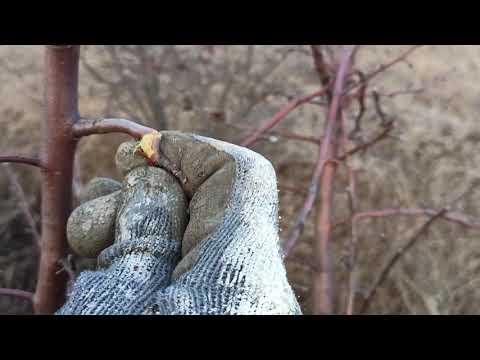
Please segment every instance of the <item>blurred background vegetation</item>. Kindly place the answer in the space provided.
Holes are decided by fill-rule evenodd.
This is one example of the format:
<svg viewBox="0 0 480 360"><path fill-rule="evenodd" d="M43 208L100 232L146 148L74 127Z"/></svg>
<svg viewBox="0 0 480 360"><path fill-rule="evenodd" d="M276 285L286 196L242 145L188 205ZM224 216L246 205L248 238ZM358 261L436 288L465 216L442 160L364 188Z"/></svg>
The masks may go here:
<svg viewBox="0 0 480 360"><path fill-rule="evenodd" d="M83 46L80 73L80 110L83 116L126 117L159 129L171 129L202 134L238 144L252 129L271 117L291 99L313 92L321 87L308 46L294 45L117 45L113 46ZM456 210L480 219L480 127L477 117L480 106L480 45L427 45L374 80L371 86L382 96L382 109L388 118L396 122L392 135L366 152L355 155L352 163L358 173L359 209L442 207L461 193L467 194L454 204ZM413 249L405 255L374 299L369 314L480 314L478 282L480 278L480 233L455 224L437 221ZM0 51L0 123L3 133L0 139L0 152L37 153L43 112L43 46L1 46ZM39 171L19 165L0 166L0 286L34 290L37 261L33 232L22 207L21 187L38 229L40 196ZM317 137L321 135L326 112L317 104L307 104L293 112L272 132L252 147L272 161L278 174L282 235L289 228L303 202L317 153L317 145L283 136L292 133ZM359 293L368 291L385 262L426 219L412 217L394 217L366 220L359 225ZM121 135L103 135L84 138L78 146L74 189L77 194L93 176L119 177L112 160L116 147L128 138ZM310 268L315 216L311 216L287 266L289 277L305 312L309 314L311 279ZM350 235L349 224L335 226L333 239L335 282L337 292L336 311L342 311L346 288L346 250ZM357 67L368 73L408 49L408 45L365 45L357 55ZM340 169L340 179L335 188L335 218L340 222L349 216L346 172ZM31 314L30 305L17 298L0 297L0 314ZM366 138L381 120L367 96L367 112L363 118ZM346 115L351 128L357 110ZM328 46L328 52L335 54L337 46Z"/></svg>

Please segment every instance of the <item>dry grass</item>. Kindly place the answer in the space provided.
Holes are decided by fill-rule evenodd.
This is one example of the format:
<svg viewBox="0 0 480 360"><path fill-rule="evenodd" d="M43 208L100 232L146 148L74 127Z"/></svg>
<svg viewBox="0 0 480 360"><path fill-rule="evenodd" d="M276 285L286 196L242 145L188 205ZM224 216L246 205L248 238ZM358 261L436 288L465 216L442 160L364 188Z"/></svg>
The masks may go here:
<svg viewBox="0 0 480 360"><path fill-rule="evenodd" d="M373 86L382 93L422 88L424 92L383 99L384 111L395 118L397 125L394 136L365 153L355 157L352 164L358 171L358 189L359 205L362 210L389 207L426 207L440 208L471 186L480 184L480 130L476 116L479 108L480 46L429 45L416 51L406 63L401 63L375 81ZM318 89L318 81L309 56L297 51L285 55L286 46L257 46L251 55L245 46L219 46L213 60L206 62L210 55L203 47L180 46L181 67L176 59L167 59L163 65L159 96L164 102L169 128L200 133L237 143L246 134L233 126L254 126L267 119L286 101L283 95L302 95ZM400 262L374 300L369 312L379 314L480 314L477 286L480 274L478 259L480 250L479 234L439 220L433 225L430 232ZM42 113L41 103L41 48L4 46L0 50L0 78L3 82L0 123L5 132L0 141L0 150L15 148L24 153L36 152ZM9 286L32 290L35 278L33 249L26 224L12 194L7 189L8 181L0 171L0 287ZM426 220L398 217L363 221L360 225L359 274L360 292L368 290L388 258ZM306 188L317 149L311 144L272 138L272 141L261 141L253 148L271 159L277 169L280 185ZM110 135L82 140L79 149L80 177L84 183L94 176L118 176L113 163L113 153L124 137ZM307 313L309 306L310 271L307 265L314 235L311 218L294 253L296 259L287 264L290 278ZM108 87L97 82L86 69L81 69L81 112L94 115L117 112ZM308 135L318 135L324 120L324 110L314 105L307 105L290 115L278 128ZM338 293L337 311L342 311L345 294L345 256L351 230L346 226L340 226L334 231L335 275ZM365 46L358 55L359 66L367 72L408 48L403 46ZM298 194L280 191L282 229L288 228L303 200ZM335 211L339 221L348 216L347 175L341 170L336 188ZM32 209L38 213L38 175L35 171L18 167L25 190L32 199ZM110 78L117 76L102 47L88 47L89 62ZM480 186L472 188L454 208L480 218ZM139 72L131 72L133 82L119 88L116 101L130 102L129 88L141 89L144 84ZM29 311L18 300L0 299L0 313ZM371 109L364 118L366 136L377 128L379 120ZM130 108L118 112L153 124L155 119L143 118L140 110L131 104ZM211 111L224 112L224 121L212 121ZM133 61L124 53L121 62ZM154 48L160 55L163 49Z"/></svg>

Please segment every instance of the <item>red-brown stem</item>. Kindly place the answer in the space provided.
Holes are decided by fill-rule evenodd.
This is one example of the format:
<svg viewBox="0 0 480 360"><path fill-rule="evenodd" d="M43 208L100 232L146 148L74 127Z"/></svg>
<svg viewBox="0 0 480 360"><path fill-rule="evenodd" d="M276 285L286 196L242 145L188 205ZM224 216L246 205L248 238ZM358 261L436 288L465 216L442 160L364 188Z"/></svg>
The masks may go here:
<svg viewBox="0 0 480 360"><path fill-rule="evenodd" d="M22 290L15 289L1 288L0 289L0 296L10 296L19 298L27 300L30 302L34 301L33 300L34 294L30 292Z"/></svg>
<svg viewBox="0 0 480 360"><path fill-rule="evenodd" d="M299 212L296 220L289 235L284 243L283 249L285 253L285 256L288 256L299 237L307 217L311 211L317 195L318 189L318 183L324 167L326 163L330 160L327 155L329 148L328 144L332 141L333 132L339 106L340 103L338 97L337 99L330 108L330 114L327 123L327 128L321 144L317 161L316 161L309 188L307 197L302 208ZM343 61L342 73L344 70L343 68L349 66L349 61ZM336 115L332 122L331 114ZM337 82L340 82L340 76L337 77ZM336 84L336 88L338 88L339 84ZM343 86L343 80L341 82Z"/></svg>
<svg viewBox="0 0 480 360"><path fill-rule="evenodd" d="M13 163L29 165L41 168L43 165L40 160L40 159L32 157L27 156L15 155L0 155L0 163Z"/></svg>
<svg viewBox="0 0 480 360"><path fill-rule="evenodd" d="M348 46L343 51L338 72L336 76L332 99L329 109L323 138L309 190L309 194L284 245L285 254L288 255L299 237L307 217L311 211L317 195L319 184L321 189L319 213L317 219L317 240L314 246L314 254L315 260L320 266L320 270L315 272L313 280L313 301L312 310L313 314L333 314L333 298L330 239L331 235L331 225L334 177L336 172L336 162L328 161L335 158L337 154L337 140L338 122L341 112L340 105L346 76L349 70L351 57L356 46Z"/></svg>
<svg viewBox="0 0 480 360"><path fill-rule="evenodd" d="M78 110L78 72L79 46L70 45L66 46L47 46L45 58L46 84L46 117L42 131L42 161L46 167L42 172L42 203L41 207L42 221L42 230L41 251L37 285L34 300L34 310L36 314L52 314L64 303L67 277L65 273L58 273L60 266L60 260L65 257L67 245L66 238L66 222L71 210L72 202L72 182L74 155L76 144L72 129L73 124L79 119Z"/></svg>
<svg viewBox="0 0 480 360"><path fill-rule="evenodd" d="M324 88L304 97L292 101L283 109L274 115L272 118L259 128L255 130L244 139L241 143L241 145L246 147L250 146L256 142L263 134L274 127L294 110L300 106L310 101L315 98L323 95L327 92L328 88L326 87Z"/></svg>
<svg viewBox="0 0 480 360"><path fill-rule="evenodd" d="M130 120L117 118L114 119L110 118L88 119L83 118L74 124L73 131L75 138L79 138L91 135L113 133L121 133L129 135L138 141L142 136L155 131L155 129L138 124Z"/></svg>

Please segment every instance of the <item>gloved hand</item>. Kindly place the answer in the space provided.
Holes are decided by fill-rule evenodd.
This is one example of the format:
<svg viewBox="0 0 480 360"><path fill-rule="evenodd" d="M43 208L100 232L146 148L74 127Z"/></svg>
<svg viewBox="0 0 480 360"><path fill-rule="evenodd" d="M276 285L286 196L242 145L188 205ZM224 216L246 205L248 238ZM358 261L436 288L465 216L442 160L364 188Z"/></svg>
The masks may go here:
<svg viewBox="0 0 480 360"><path fill-rule="evenodd" d="M142 156L134 155L135 142L121 144L116 157L117 165L126 176L122 186L105 180L94 182L90 187L84 203L72 213L67 226L68 239L72 248L82 256L98 257L98 270L81 272L65 305L59 310L57 314L302 314L288 281L278 240L278 199L275 172L270 162L260 155L245 148L205 137L168 131L160 133L160 154L183 175L180 182L168 171L148 165Z"/></svg>

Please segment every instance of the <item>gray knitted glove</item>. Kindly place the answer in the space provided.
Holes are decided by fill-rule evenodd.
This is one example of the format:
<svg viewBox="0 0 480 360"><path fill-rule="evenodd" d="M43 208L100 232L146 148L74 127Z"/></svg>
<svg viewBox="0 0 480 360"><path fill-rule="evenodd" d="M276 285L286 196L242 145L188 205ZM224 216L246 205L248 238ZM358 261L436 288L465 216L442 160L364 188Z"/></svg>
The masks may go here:
<svg viewBox="0 0 480 360"><path fill-rule="evenodd" d="M175 175L182 174L180 182L162 169L146 166L145 161L138 156L126 161L135 143L122 144L117 155L117 165L127 174L122 188L115 186L108 191L96 191L101 195L116 190L107 195L92 200L93 196L71 214L67 228L69 243L81 256L98 257L99 270L81 273L66 303L58 314L301 314L300 309L287 279L278 240L278 202L275 172L270 162L258 154L244 148L209 138L175 132L162 132L159 147L168 169L176 168ZM190 201L187 211L184 192Z"/></svg>

